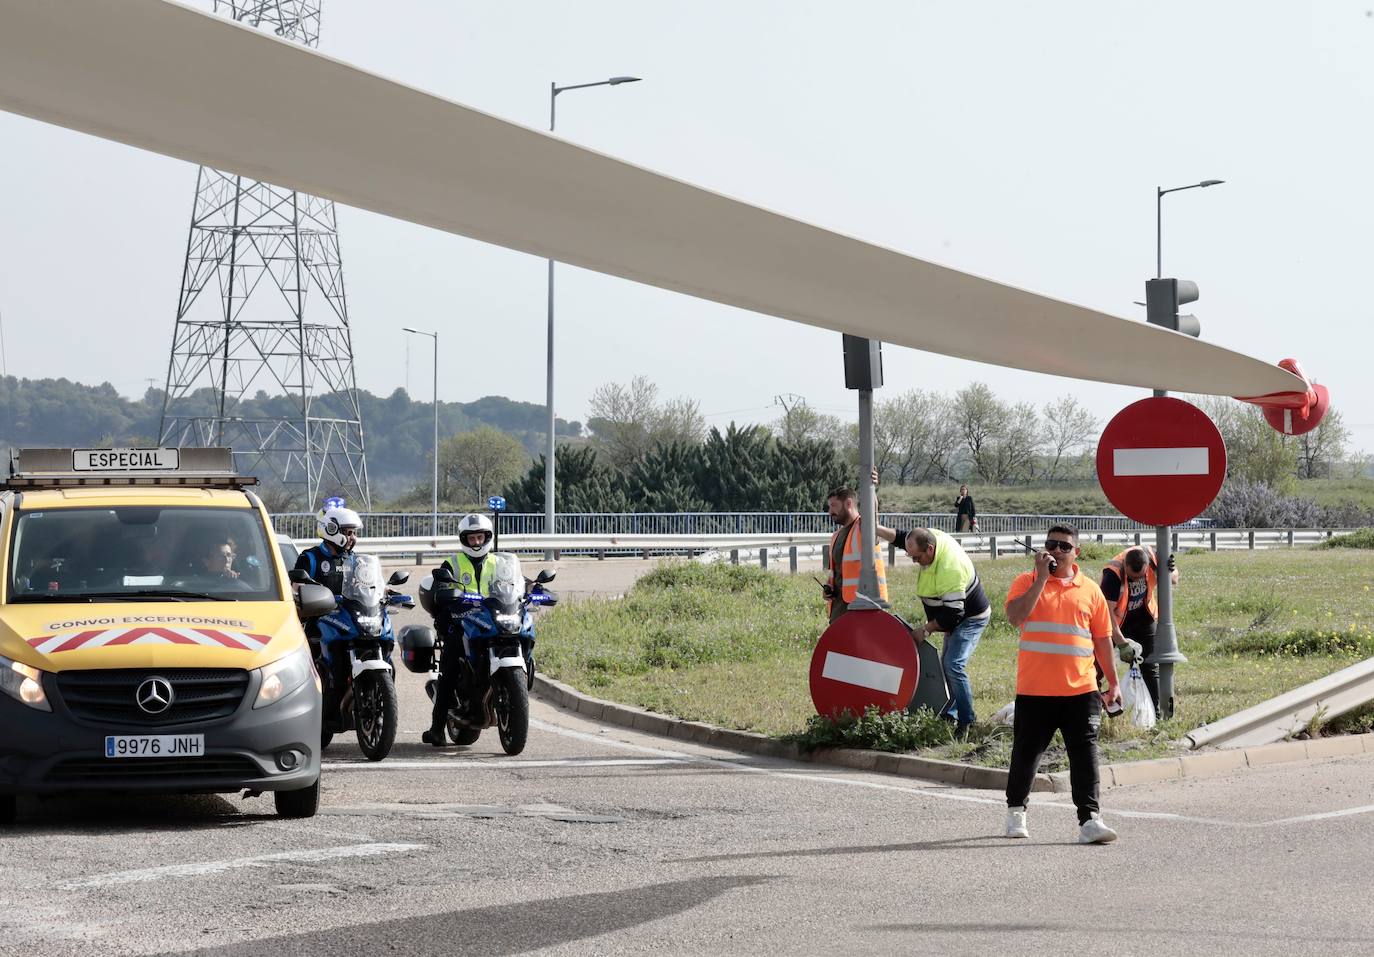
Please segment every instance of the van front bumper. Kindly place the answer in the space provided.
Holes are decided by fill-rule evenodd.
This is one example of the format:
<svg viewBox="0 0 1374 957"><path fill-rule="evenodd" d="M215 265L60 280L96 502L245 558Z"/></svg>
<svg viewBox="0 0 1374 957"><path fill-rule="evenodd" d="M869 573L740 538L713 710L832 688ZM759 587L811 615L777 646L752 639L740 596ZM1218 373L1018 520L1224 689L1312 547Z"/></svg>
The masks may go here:
<svg viewBox="0 0 1374 957"><path fill-rule="evenodd" d="M214 721L145 727L121 723L104 723L75 716L55 692L51 674L44 677L52 712L38 711L0 693L0 774L0 794L48 794L78 791L146 791L188 793L227 793L245 789L255 791L296 790L314 785L320 774L321 697L311 680L284 698L259 710L251 707L258 690L259 675L254 673L242 701L231 715ZM110 758L105 756L106 735L204 735L204 754L193 757L162 757Z"/></svg>

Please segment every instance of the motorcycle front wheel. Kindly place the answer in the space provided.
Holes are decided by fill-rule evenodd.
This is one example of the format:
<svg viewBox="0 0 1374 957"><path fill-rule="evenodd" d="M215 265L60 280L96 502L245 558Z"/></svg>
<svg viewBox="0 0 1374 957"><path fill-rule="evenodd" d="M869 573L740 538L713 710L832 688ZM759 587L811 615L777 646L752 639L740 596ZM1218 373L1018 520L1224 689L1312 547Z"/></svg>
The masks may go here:
<svg viewBox="0 0 1374 957"><path fill-rule="evenodd" d="M529 725L529 701L523 669L503 668L493 676L493 707L496 715L499 738L506 755L514 756L522 752L526 744Z"/></svg>
<svg viewBox="0 0 1374 957"><path fill-rule="evenodd" d="M379 761L385 758L393 746L397 730L398 710L396 691L390 674L382 670L368 670L359 674L354 683L353 713L356 726L356 734L359 746L365 757L372 761Z"/></svg>

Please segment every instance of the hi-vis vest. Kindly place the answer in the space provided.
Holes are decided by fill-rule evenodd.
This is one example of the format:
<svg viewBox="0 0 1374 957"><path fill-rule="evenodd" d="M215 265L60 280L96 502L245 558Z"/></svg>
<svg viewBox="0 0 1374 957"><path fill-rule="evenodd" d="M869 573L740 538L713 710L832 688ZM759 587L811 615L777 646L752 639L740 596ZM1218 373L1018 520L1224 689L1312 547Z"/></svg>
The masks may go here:
<svg viewBox="0 0 1374 957"><path fill-rule="evenodd" d="M1125 557L1131 549L1126 549L1104 566L1113 570L1121 584L1121 590L1116 605L1116 613L1119 621L1124 618L1128 610L1130 585L1125 567ZM1154 547L1146 546L1147 560L1145 571L1147 588L1145 606L1153 619L1158 620L1159 615L1157 600L1157 555Z"/></svg>
<svg viewBox="0 0 1374 957"><path fill-rule="evenodd" d="M1094 632L1103 637L1111 635L1110 611L1098 585L1078 572L1068 582L1049 581L1021 629L1017 669L1016 693L1043 696L1067 696L1097 691L1097 680L1094 668ZM1029 571L1014 581L1008 595L1008 602L1026 592L1035 578Z"/></svg>
<svg viewBox="0 0 1374 957"><path fill-rule="evenodd" d="M466 553L458 551L449 561L461 591L479 593L485 596L489 594L489 576L484 577L480 576L470 557ZM491 567L490 562L484 558L482 567L484 570Z"/></svg>
<svg viewBox="0 0 1374 957"><path fill-rule="evenodd" d="M832 580L838 580L840 587L840 596L846 604L851 603L857 598L861 569L861 541L860 524L857 520L849 526L838 575L832 575ZM888 596L884 563L879 544L875 538L874 553L874 565L878 588L878 598L886 603ZM834 533L829 548L832 556L839 535L845 532L843 526ZM831 608L832 602L827 601L827 610Z"/></svg>

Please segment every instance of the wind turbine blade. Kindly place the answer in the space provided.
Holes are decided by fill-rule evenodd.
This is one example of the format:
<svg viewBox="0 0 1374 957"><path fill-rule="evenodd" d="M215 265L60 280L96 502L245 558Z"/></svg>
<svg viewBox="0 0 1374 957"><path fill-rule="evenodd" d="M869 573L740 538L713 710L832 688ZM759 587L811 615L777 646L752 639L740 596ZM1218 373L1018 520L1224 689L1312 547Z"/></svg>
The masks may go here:
<svg viewBox="0 0 1374 957"><path fill-rule="evenodd" d="M1277 366L1176 333L1049 298L902 254L664 176L384 78L270 35L168 0L0 0L0 109L524 252L754 311L940 354L1063 376L1196 393L1256 395L1302 389L1302 381Z"/></svg>

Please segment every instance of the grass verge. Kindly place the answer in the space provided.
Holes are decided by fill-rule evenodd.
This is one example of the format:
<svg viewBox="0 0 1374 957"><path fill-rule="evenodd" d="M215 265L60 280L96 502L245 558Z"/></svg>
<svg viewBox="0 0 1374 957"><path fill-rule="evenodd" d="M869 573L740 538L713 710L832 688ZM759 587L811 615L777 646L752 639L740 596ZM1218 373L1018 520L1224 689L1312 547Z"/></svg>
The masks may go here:
<svg viewBox="0 0 1374 957"><path fill-rule="evenodd" d="M790 576L750 568L681 563L668 563L641 579L623 599L573 602L556 608L539 625L540 666L554 677L588 693L683 718L779 736L806 735L812 710L806 677L812 648L826 624L818 588L808 575ZM1370 587L1374 582L1374 556L1359 551L1300 549L1180 556L1181 584L1176 594L1176 621L1181 649L1190 660L1176 668L1177 715L1146 733L1119 719L1104 723L1103 746L1105 761L1162 756L1183 732L1261 701L1374 654L1374 634ZM1000 612L1008 584L1029 563L1019 557L976 562L996 612L970 664L977 714L986 720L1013 698L1017 635ZM930 756L1004 767L1010 752L1010 729L979 723L966 743L940 737L947 729L933 724L902 745ZM915 618L914 569L905 559L888 576L896 612ZM1107 554L1082 560L1083 571L1096 577ZM892 727L871 739L895 741L908 730ZM1062 756L1050 753L1046 770L1062 768Z"/></svg>

